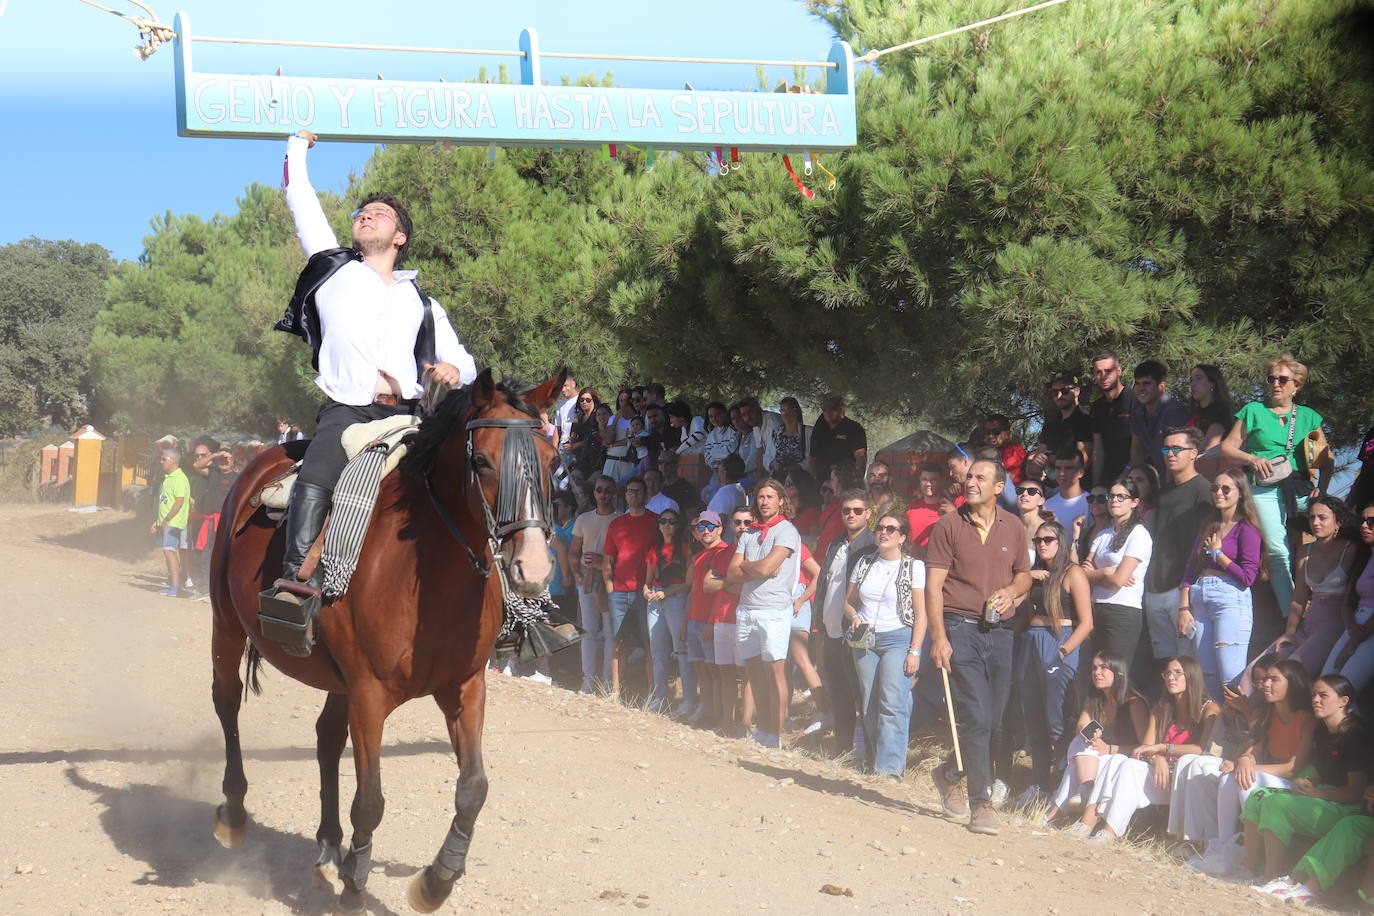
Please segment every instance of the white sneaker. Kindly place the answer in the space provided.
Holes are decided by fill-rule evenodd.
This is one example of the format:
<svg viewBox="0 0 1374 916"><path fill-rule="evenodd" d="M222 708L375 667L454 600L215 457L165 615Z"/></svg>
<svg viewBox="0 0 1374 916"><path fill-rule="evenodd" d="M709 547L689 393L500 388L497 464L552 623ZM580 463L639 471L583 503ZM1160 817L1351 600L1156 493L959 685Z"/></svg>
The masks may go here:
<svg viewBox="0 0 1374 916"><path fill-rule="evenodd" d="M802 735L810 735L833 727L833 717L825 714L818 716L802 730Z"/></svg>
<svg viewBox="0 0 1374 916"><path fill-rule="evenodd" d="M755 740L761 747L768 748L781 748L779 736L769 733L755 732Z"/></svg>
<svg viewBox="0 0 1374 916"><path fill-rule="evenodd" d="M524 679L545 685L550 685L554 682L550 676L537 671L524 677Z"/></svg>
<svg viewBox="0 0 1374 916"><path fill-rule="evenodd" d="M999 808L1004 805L1009 795L1009 788L1003 780L999 779L995 779L992 784L989 804L995 808Z"/></svg>

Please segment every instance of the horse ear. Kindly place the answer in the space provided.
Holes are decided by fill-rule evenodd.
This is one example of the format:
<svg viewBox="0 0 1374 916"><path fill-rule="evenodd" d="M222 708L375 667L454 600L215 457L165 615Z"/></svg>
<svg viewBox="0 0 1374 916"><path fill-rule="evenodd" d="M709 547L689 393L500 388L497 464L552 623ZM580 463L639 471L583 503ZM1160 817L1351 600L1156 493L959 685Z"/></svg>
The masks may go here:
<svg viewBox="0 0 1374 916"><path fill-rule="evenodd" d="M492 369L488 367L479 374L472 384L473 392L472 396L474 409L480 411L488 407L494 399L496 387L493 377Z"/></svg>
<svg viewBox="0 0 1374 916"><path fill-rule="evenodd" d="M522 393L521 397L538 411L542 412L552 407L568 375L568 369L563 366L556 375L542 384Z"/></svg>

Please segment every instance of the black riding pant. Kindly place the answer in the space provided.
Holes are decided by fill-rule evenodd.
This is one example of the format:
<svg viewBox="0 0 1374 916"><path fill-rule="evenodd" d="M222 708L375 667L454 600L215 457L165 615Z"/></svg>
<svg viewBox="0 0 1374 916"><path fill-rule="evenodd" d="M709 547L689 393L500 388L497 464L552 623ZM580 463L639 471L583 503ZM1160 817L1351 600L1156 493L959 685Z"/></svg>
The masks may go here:
<svg viewBox="0 0 1374 916"><path fill-rule="evenodd" d="M377 403L360 406L343 404L326 398L317 416L315 433L308 446L298 480L332 491L348 460L340 440L344 430L350 425L382 419L402 414L411 414L416 410L415 402L401 402L396 405Z"/></svg>

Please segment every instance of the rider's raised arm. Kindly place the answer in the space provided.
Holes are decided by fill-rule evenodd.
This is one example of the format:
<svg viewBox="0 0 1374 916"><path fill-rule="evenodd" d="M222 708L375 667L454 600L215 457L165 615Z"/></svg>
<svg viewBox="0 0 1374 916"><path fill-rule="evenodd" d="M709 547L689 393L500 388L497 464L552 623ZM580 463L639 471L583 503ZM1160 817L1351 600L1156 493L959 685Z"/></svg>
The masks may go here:
<svg viewBox="0 0 1374 916"><path fill-rule="evenodd" d="M436 358L441 362L448 363L460 371L460 385L468 385L477 378L477 368L474 359L459 340L446 312L435 299L430 298L429 303L435 322L435 340Z"/></svg>
<svg viewBox="0 0 1374 916"><path fill-rule="evenodd" d="M311 256L320 251L338 247L338 243L309 178L306 162L306 151L313 144L314 136L299 132L291 135L288 139L283 181L288 207L293 219L301 245L307 257Z"/></svg>

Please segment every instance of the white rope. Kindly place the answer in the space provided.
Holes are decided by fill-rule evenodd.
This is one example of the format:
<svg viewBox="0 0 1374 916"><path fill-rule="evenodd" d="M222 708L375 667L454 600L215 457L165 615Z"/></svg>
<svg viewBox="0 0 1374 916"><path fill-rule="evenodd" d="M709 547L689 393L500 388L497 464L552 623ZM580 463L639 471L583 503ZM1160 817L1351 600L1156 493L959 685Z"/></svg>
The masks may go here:
<svg viewBox="0 0 1374 916"><path fill-rule="evenodd" d="M856 58L856 62L866 62L870 63L887 54L912 48L923 44L1013 18L1066 2L1068 0L1047 0L1045 2L970 24L880 50L871 50Z"/></svg>
<svg viewBox="0 0 1374 916"><path fill-rule="evenodd" d="M176 34L173 28L159 21L151 8L138 0L127 1L143 10L149 18L124 13L90 0L80 0L85 4L120 17L132 23L138 30L142 41L141 45L135 46L134 53L140 60L145 60L153 54L161 44L175 38Z"/></svg>
<svg viewBox="0 0 1374 916"><path fill-rule="evenodd" d="M459 54L525 57L524 52L515 50L456 49L419 46L405 46L299 41L238 38L192 35L192 42L244 44L296 47L311 47L336 49Z"/></svg>

